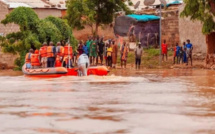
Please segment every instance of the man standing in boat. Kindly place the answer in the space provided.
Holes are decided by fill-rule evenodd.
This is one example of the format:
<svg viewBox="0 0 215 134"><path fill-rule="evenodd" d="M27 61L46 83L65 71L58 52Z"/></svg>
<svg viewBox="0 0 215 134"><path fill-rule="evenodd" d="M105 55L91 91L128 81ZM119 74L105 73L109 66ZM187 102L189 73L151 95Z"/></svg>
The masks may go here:
<svg viewBox="0 0 215 134"><path fill-rule="evenodd" d="M47 56L48 60L47 58L47 64L49 68L56 66L55 65L55 56L56 50L54 46L53 47L53 42L50 42L48 47L47 48Z"/></svg>
<svg viewBox="0 0 215 134"><path fill-rule="evenodd" d="M29 69L31 69L31 56L33 53L33 49L31 49L30 48L29 53L26 54L25 59L26 68Z"/></svg>
<svg viewBox="0 0 215 134"><path fill-rule="evenodd" d="M47 68L47 44L48 43L44 42L42 47L41 47L39 51L40 59L42 66L42 68Z"/></svg>
<svg viewBox="0 0 215 134"><path fill-rule="evenodd" d="M56 56L55 67L61 67L62 65L63 58L64 54L63 55L64 49L64 47L60 45L62 44L59 42L57 43L56 52Z"/></svg>

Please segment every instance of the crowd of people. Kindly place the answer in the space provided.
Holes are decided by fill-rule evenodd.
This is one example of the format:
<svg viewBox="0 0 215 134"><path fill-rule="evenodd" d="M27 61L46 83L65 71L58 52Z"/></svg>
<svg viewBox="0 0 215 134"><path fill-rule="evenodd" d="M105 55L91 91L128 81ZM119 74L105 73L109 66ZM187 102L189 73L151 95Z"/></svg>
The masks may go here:
<svg viewBox="0 0 215 134"><path fill-rule="evenodd" d="M29 53L26 54L25 60L26 64L26 68L31 69L57 67L67 67L65 68L73 67L76 63L77 60L80 55L85 54L89 57L91 65L99 65L97 64L103 65L103 64L109 67L116 68L118 52L120 56L121 68L126 68L127 58L128 58L129 48L126 42L123 42L122 45L118 43L112 39L105 41L104 42L103 37L96 36L98 37L88 37L88 41L79 41L78 45L77 50L73 50L72 45L71 47L68 43L63 46L61 42L57 42L56 47L52 41L48 45L45 41L41 48L37 50L30 49ZM173 49L174 53L173 58L173 64L179 64L184 63L188 65L190 61L192 67L192 54L193 46L188 39L186 44L185 41L181 47L177 42ZM135 50L135 60L136 68L139 69L141 64L141 60L143 52L143 49L139 41ZM163 61L168 59L168 47L165 39L161 47L162 51L162 56Z"/></svg>
<svg viewBox="0 0 215 134"><path fill-rule="evenodd" d="M193 46L190 41L188 38L187 43L185 42L183 42L183 46L179 46L179 45L177 42L174 48L173 49L174 53L173 58L173 64L184 64L188 65L189 61L190 62L192 67L192 56ZM165 58L167 61L168 57L167 59L168 55L168 47L166 43L166 40L164 40L164 41L161 47L162 47L162 58L164 62Z"/></svg>
<svg viewBox="0 0 215 134"><path fill-rule="evenodd" d="M115 40L110 39L105 42L102 37L96 36L98 37L89 37L87 41L79 41L78 45L77 50L73 50L73 49L68 43L64 46L61 42L57 42L56 47L52 41L48 45L45 41L42 46L39 50L35 50L31 49L30 48L29 53L26 54L25 58L26 68L31 69L43 68L60 67L68 67L66 68L72 67L75 65L77 60L80 55L85 54L89 56L91 66L92 65L99 65L97 64L103 65L104 60L105 61L104 65L111 67L116 68L118 52L118 44L115 43ZM121 44L120 51L121 67L125 67L126 69L126 63L128 55L129 49L125 41L122 46Z"/></svg>

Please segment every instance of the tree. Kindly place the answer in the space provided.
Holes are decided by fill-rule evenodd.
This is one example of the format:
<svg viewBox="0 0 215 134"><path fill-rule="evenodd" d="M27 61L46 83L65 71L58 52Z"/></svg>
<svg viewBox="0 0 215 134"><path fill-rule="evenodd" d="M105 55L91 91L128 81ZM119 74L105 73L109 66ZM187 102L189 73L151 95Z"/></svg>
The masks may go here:
<svg viewBox="0 0 215 134"><path fill-rule="evenodd" d="M191 20L198 20L202 22L203 24L202 32L205 34L209 34L215 31L215 23L213 18L215 17L215 11L214 13L215 5L215 1L213 0L184 0L185 6L185 7L182 13L181 12L181 17L190 17Z"/></svg>
<svg viewBox="0 0 215 134"><path fill-rule="evenodd" d="M47 42L54 41L52 42L56 43L59 41L66 41L69 39L71 40L71 44L75 47L76 47L77 43L76 39L73 37L72 33L72 29L67 23L67 22L58 18L50 16L42 20L39 19L37 15L34 11L33 9L25 7L19 7L10 12L6 17L1 23L5 24L14 23L19 25L20 26L20 30L19 32L7 34L6 37L1 37L0 40L0 44L3 49L4 53L5 52L16 54L19 54L20 57L15 61L15 63L18 67L18 69L22 69L21 68L24 63L25 54L29 51L30 48L36 49L40 49L39 48L43 42Z"/></svg>
<svg viewBox="0 0 215 134"><path fill-rule="evenodd" d="M120 11L124 11L127 13L131 13L131 12L123 0L68 0L67 3L67 17L66 17L73 28L82 29L83 29L85 25L89 25L92 29L92 33L95 35L99 34L98 33L98 27L103 24L109 24L113 22L114 14L116 12Z"/></svg>

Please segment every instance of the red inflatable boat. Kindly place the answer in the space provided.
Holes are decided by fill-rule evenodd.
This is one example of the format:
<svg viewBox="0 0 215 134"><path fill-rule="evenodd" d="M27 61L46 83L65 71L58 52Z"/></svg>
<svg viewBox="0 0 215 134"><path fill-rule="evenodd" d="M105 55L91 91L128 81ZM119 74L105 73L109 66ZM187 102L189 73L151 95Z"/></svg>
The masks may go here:
<svg viewBox="0 0 215 134"><path fill-rule="evenodd" d="M78 69L77 68L73 68L69 69L63 67L47 68L31 69L26 69L26 65L25 64L22 68L22 70L25 76L32 77L50 78L54 77L69 76L78 76L78 71L77 73ZM103 66L96 66L94 67L90 67L88 70L88 75L93 75L104 76L108 74L109 70L108 71L107 67Z"/></svg>

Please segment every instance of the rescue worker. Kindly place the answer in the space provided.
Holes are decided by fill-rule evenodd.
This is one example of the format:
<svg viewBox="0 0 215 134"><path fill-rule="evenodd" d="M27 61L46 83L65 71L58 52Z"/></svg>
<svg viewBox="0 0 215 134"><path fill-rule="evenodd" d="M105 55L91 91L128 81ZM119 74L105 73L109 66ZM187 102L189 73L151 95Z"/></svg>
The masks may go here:
<svg viewBox="0 0 215 134"><path fill-rule="evenodd" d="M63 55L64 53L63 66L68 68L70 67L73 67L72 64L73 50L71 46L69 46L68 42L64 48L64 52Z"/></svg>
<svg viewBox="0 0 215 134"><path fill-rule="evenodd" d="M47 66L50 68L55 66L55 56L56 50L54 46L53 47L53 42L50 42L48 47L47 48Z"/></svg>
<svg viewBox="0 0 215 134"><path fill-rule="evenodd" d="M166 43L166 40L164 40L164 41L161 47L162 47L162 59L164 62L164 57L166 57L166 62L168 57L167 51L168 53L168 47Z"/></svg>
<svg viewBox="0 0 215 134"><path fill-rule="evenodd" d="M29 69L31 69L31 56L33 53L33 49L31 49L30 48L29 53L26 54L25 59L26 68Z"/></svg>
<svg viewBox="0 0 215 134"><path fill-rule="evenodd" d="M40 59L41 65L42 63L42 68L47 68L47 44L48 43L44 42L42 47L41 47L39 51Z"/></svg>
<svg viewBox="0 0 215 134"><path fill-rule="evenodd" d="M32 69L36 69L40 68L41 63L40 65L39 51L38 50L34 50L36 51L32 54L31 55L31 67Z"/></svg>
<svg viewBox="0 0 215 134"><path fill-rule="evenodd" d="M59 42L57 44L56 50L56 54L55 67L61 67L62 65L62 63L64 55L63 52L64 54L64 47L60 45L62 44Z"/></svg>

